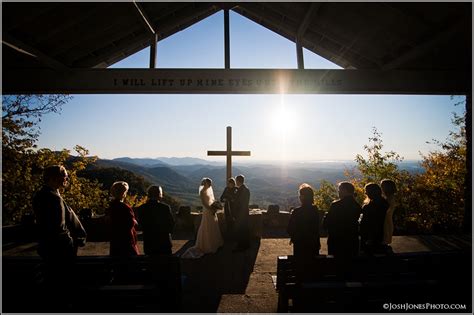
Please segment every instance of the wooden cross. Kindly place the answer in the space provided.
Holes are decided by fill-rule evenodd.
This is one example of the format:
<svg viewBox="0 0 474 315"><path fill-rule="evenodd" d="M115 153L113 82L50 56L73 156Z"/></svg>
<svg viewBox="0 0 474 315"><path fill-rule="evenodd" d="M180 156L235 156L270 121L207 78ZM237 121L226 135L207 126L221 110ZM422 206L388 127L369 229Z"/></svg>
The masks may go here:
<svg viewBox="0 0 474 315"><path fill-rule="evenodd" d="M250 156L252 152L248 151L232 151L232 129L229 125L227 128L227 150L225 151L208 151L208 156L226 156L226 179L225 183L231 176L232 178L232 156Z"/></svg>

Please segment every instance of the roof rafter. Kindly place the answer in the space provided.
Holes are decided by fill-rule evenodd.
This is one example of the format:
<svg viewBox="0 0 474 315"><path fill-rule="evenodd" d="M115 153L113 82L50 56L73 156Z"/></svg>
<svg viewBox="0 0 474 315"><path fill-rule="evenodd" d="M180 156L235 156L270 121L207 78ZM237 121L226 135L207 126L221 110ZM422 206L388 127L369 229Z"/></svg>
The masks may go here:
<svg viewBox="0 0 474 315"><path fill-rule="evenodd" d="M310 4L309 8L304 17L301 23L298 28L296 37L300 39L303 37L308 27L312 20L313 14L313 13L316 14L319 9L321 5L321 3L314 3L314 2Z"/></svg>
<svg viewBox="0 0 474 315"><path fill-rule="evenodd" d="M143 22L145 26L152 34L156 34L156 32L155 28L152 23L151 20L146 13L146 12L142 6L136 1L134 0L133 3L136 9L141 17L141 21Z"/></svg>
<svg viewBox="0 0 474 315"><path fill-rule="evenodd" d="M391 70L396 68L420 56L425 52L430 50L440 44L449 39L459 30L465 25L464 21L460 20L455 24L441 32L436 35L430 39L419 45L414 47L406 52L400 56L388 62L382 66L382 70Z"/></svg>
<svg viewBox="0 0 474 315"><path fill-rule="evenodd" d="M16 39L5 32L3 32L2 37L2 42L12 48L21 53L27 54L28 55L39 60L43 64L48 66L53 69L59 71L66 72L70 70L67 66L45 54L37 49L26 44Z"/></svg>

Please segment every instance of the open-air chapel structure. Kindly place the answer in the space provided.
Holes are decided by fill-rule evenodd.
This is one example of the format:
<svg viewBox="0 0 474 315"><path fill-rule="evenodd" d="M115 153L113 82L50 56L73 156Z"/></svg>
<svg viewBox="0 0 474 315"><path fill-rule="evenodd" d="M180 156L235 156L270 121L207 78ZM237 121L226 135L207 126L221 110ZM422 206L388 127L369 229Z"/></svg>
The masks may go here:
<svg viewBox="0 0 474 315"><path fill-rule="evenodd" d="M78 3L2 3L2 94L141 94L268 94L272 93L355 94L466 95L467 162L465 227L472 234L472 3L402 3L274 2L130 2ZM319 281L299 282L290 257L278 259L278 275L273 279L277 290L272 296L263 294L266 274L275 271L251 267L244 271L246 283L238 282L226 298L221 293L217 302L206 296L206 292L187 292L186 282L182 280L176 258L147 261L138 258L130 269L144 282L131 286L123 283L110 289L111 284L87 283L85 298L71 310L81 311L109 311L102 301L116 301L121 298L136 298L145 311L155 311L156 297L164 298L163 291L151 286L149 280L165 282L175 295L166 295L167 307L161 310L260 312L291 311L346 310L332 307L331 300L353 305L352 311L384 311L369 300L374 296L381 301L385 298L377 295L381 288L393 287L393 292L405 291L415 296L422 291L438 299L439 284L446 286L454 284L449 278L433 278L434 264L453 271L452 277L461 277L466 270L452 264L467 256L469 265L473 250L469 255L455 253L387 259L371 263L396 270L397 276L375 275L376 281L335 282L329 285L330 280ZM231 69L229 10L239 14L294 42L297 69ZM224 35L223 47L224 63L221 69L160 69L155 66L160 57L160 41L222 10ZM98 281L117 263L104 257L78 262L78 270ZM149 69L111 69L107 67L147 47L150 48ZM340 66L341 70L305 69L304 48ZM17 270L24 280L35 275L30 266L37 266L38 260L12 259L2 264ZM8 312L33 310L16 300L10 301ZM3 303L17 292L35 294L33 288L11 289L12 294L3 296ZM210 152L211 154L226 155L229 162L232 154L228 132L227 151ZM264 252L266 261L276 264L278 253ZM330 273L331 264L324 260L318 267ZM192 300L181 299L182 294L199 294ZM175 266L166 276L162 274L163 266ZM461 297L467 296L469 288L463 285ZM237 259L234 268L247 268ZM251 292L244 286L255 279ZM363 302L350 304L355 295ZM150 270L150 277L141 275L144 269ZM255 297L252 301L246 299L242 292ZM403 296L395 296L395 301L404 302ZM425 275L416 279L410 272ZM254 262L257 256L255 252L249 259ZM307 301L322 305L319 309ZM4 295L10 288L3 286ZM130 308L134 313L143 309ZM194 309L188 304L197 302ZM246 156L250 152L235 153ZM323 300L321 292L328 294Z"/></svg>

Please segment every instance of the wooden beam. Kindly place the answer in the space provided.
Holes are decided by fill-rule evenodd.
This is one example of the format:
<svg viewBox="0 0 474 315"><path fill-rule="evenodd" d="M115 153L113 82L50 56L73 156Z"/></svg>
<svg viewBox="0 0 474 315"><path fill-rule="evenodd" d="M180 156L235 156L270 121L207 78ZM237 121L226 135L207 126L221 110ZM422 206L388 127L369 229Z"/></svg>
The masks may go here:
<svg viewBox="0 0 474 315"><path fill-rule="evenodd" d="M186 7L181 11L176 13L174 17L167 18L155 23L157 29L158 39L161 40L170 35L169 33L179 29L183 29L192 25L200 21L198 18L206 18L218 10L207 3L197 3L194 9ZM93 54L93 51L85 52L80 53L87 56L75 62L77 67L92 67L104 61L109 64L117 61L123 58L122 53L125 48L131 54L132 54L140 49L140 47L143 47L143 43L148 42L149 34L139 34L134 40L135 45L132 44L128 41L112 47L96 46L101 48L96 50L108 51L103 53L101 51L98 56ZM134 45L137 49L128 49Z"/></svg>
<svg viewBox="0 0 474 315"><path fill-rule="evenodd" d="M141 20L146 28L154 35L156 33L155 28L152 23L151 21L152 21L147 15L145 11L141 5L134 0L133 1L133 3L140 16L141 16Z"/></svg>
<svg viewBox="0 0 474 315"><path fill-rule="evenodd" d="M441 44L445 41L448 40L458 31L464 26L467 27L465 21L461 20L447 29L441 32L429 40L405 52L405 53L382 66L382 70L392 70L420 56Z"/></svg>
<svg viewBox="0 0 474 315"><path fill-rule="evenodd" d="M224 42L225 62L225 69L230 69L230 36L229 9L224 9Z"/></svg>
<svg viewBox="0 0 474 315"><path fill-rule="evenodd" d="M31 69L19 69L11 70L5 69L3 77L3 94L43 93L98 94L126 94L130 93L171 94L279 94L283 93L310 94L424 94L443 95L464 94L471 89L471 73L469 69L465 71L409 71L393 70L389 71L371 70L330 70L258 69L107 69L75 70L70 73L59 73L54 71Z"/></svg>
<svg viewBox="0 0 474 315"><path fill-rule="evenodd" d="M21 53L28 55L33 58L35 58L43 64L57 71L68 71L70 70L67 66L52 58L37 49L26 44L14 38L4 31L2 37L2 42L5 44Z"/></svg>
<svg viewBox="0 0 474 315"><path fill-rule="evenodd" d="M303 19L298 28L297 33L297 38L302 39L308 27L312 20L313 14L317 12L321 5L321 3L316 3L312 2L309 7Z"/></svg>
<svg viewBox="0 0 474 315"><path fill-rule="evenodd" d="M303 49L299 38L297 38L296 43L297 62L297 67L299 70L303 70L304 68L304 62Z"/></svg>
<svg viewBox="0 0 474 315"><path fill-rule="evenodd" d="M156 68L156 63L157 45L158 37L156 33L155 33L151 36L150 55L150 68Z"/></svg>
<svg viewBox="0 0 474 315"><path fill-rule="evenodd" d="M235 9L236 12L267 28L272 31L294 42L296 37L296 31L289 28L284 25L281 20L275 17L275 14L270 15L265 11L261 10L259 6L254 3L246 3ZM342 42L332 34L328 34L326 30L321 30L317 28L311 28L307 33L305 39L310 35L315 34L320 37L323 36L327 40L344 48L344 54L351 54L350 62L347 62L356 67L360 67L360 65L356 63L356 59L362 59L366 62L370 63L373 67L378 67L378 62L368 57L360 55L360 53L351 47L347 47L345 43ZM308 41L302 38L301 42L302 46L316 53L318 53L313 47L314 42L309 45L305 45ZM332 59L330 56L322 56L328 59ZM336 57L343 58L341 55Z"/></svg>

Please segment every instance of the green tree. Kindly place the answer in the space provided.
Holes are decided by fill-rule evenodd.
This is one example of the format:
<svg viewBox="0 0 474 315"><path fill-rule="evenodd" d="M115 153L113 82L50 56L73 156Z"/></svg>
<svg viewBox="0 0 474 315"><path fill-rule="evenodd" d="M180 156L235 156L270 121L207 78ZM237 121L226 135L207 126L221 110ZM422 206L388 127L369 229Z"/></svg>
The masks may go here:
<svg viewBox="0 0 474 315"><path fill-rule="evenodd" d="M414 183L414 188L410 195L409 203L412 209L408 216L426 231L445 232L455 232L460 231L463 222L465 207L465 196L466 186L465 179L467 174L466 161L467 145L465 125L465 114L460 116L453 112L452 121L454 128L449 134L445 141L433 140L432 143L436 144L438 149L430 152L426 155L422 155L422 160L421 164L425 171L416 177Z"/></svg>
<svg viewBox="0 0 474 315"><path fill-rule="evenodd" d="M314 190L314 203L319 209L324 211L328 211L332 202L338 198L338 191L336 185L326 180L322 180L320 184L319 188Z"/></svg>
<svg viewBox="0 0 474 315"><path fill-rule="evenodd" d="M356 198L361 204L365 198L364 187L368 182L380 183L381 180L386 179L394 180L401 196L407 187L407 183L410 182L410 175L405 171L399 170L397 163L403 162L403 157L394 151L383 152L384 145L383 144L382 135L375 126L373 127L372 134L369 138L369 143L363 146L366 152L367 158L360 154L357 154L355 159L356 165L355 169L351 170L346 170L345 174L349 181L355 186L356 192Z"/></svg>
<svg viewBox="0 0 474 315"><path fill-rule="evenodd" d="M35 192L42 186L42 170L49 165L58 164L63 164L67 166L70 177L70 184L63 194L66 201L77 211L83 208L98 209L104 207L105 195L98 183L77 177L77 171L81 170L97 159L85 157L88 153L86 149L79 146L74 147L78 157L71 163L69 150L54 152L48 149L42 149L36 150L36 142L40 132L38 124L44 114L60 112L61 108L72 97L65 95L27 95L9 96L2 96L2 221L3 225L19 223L24 214L32 213L32 199Z"/></svg>

